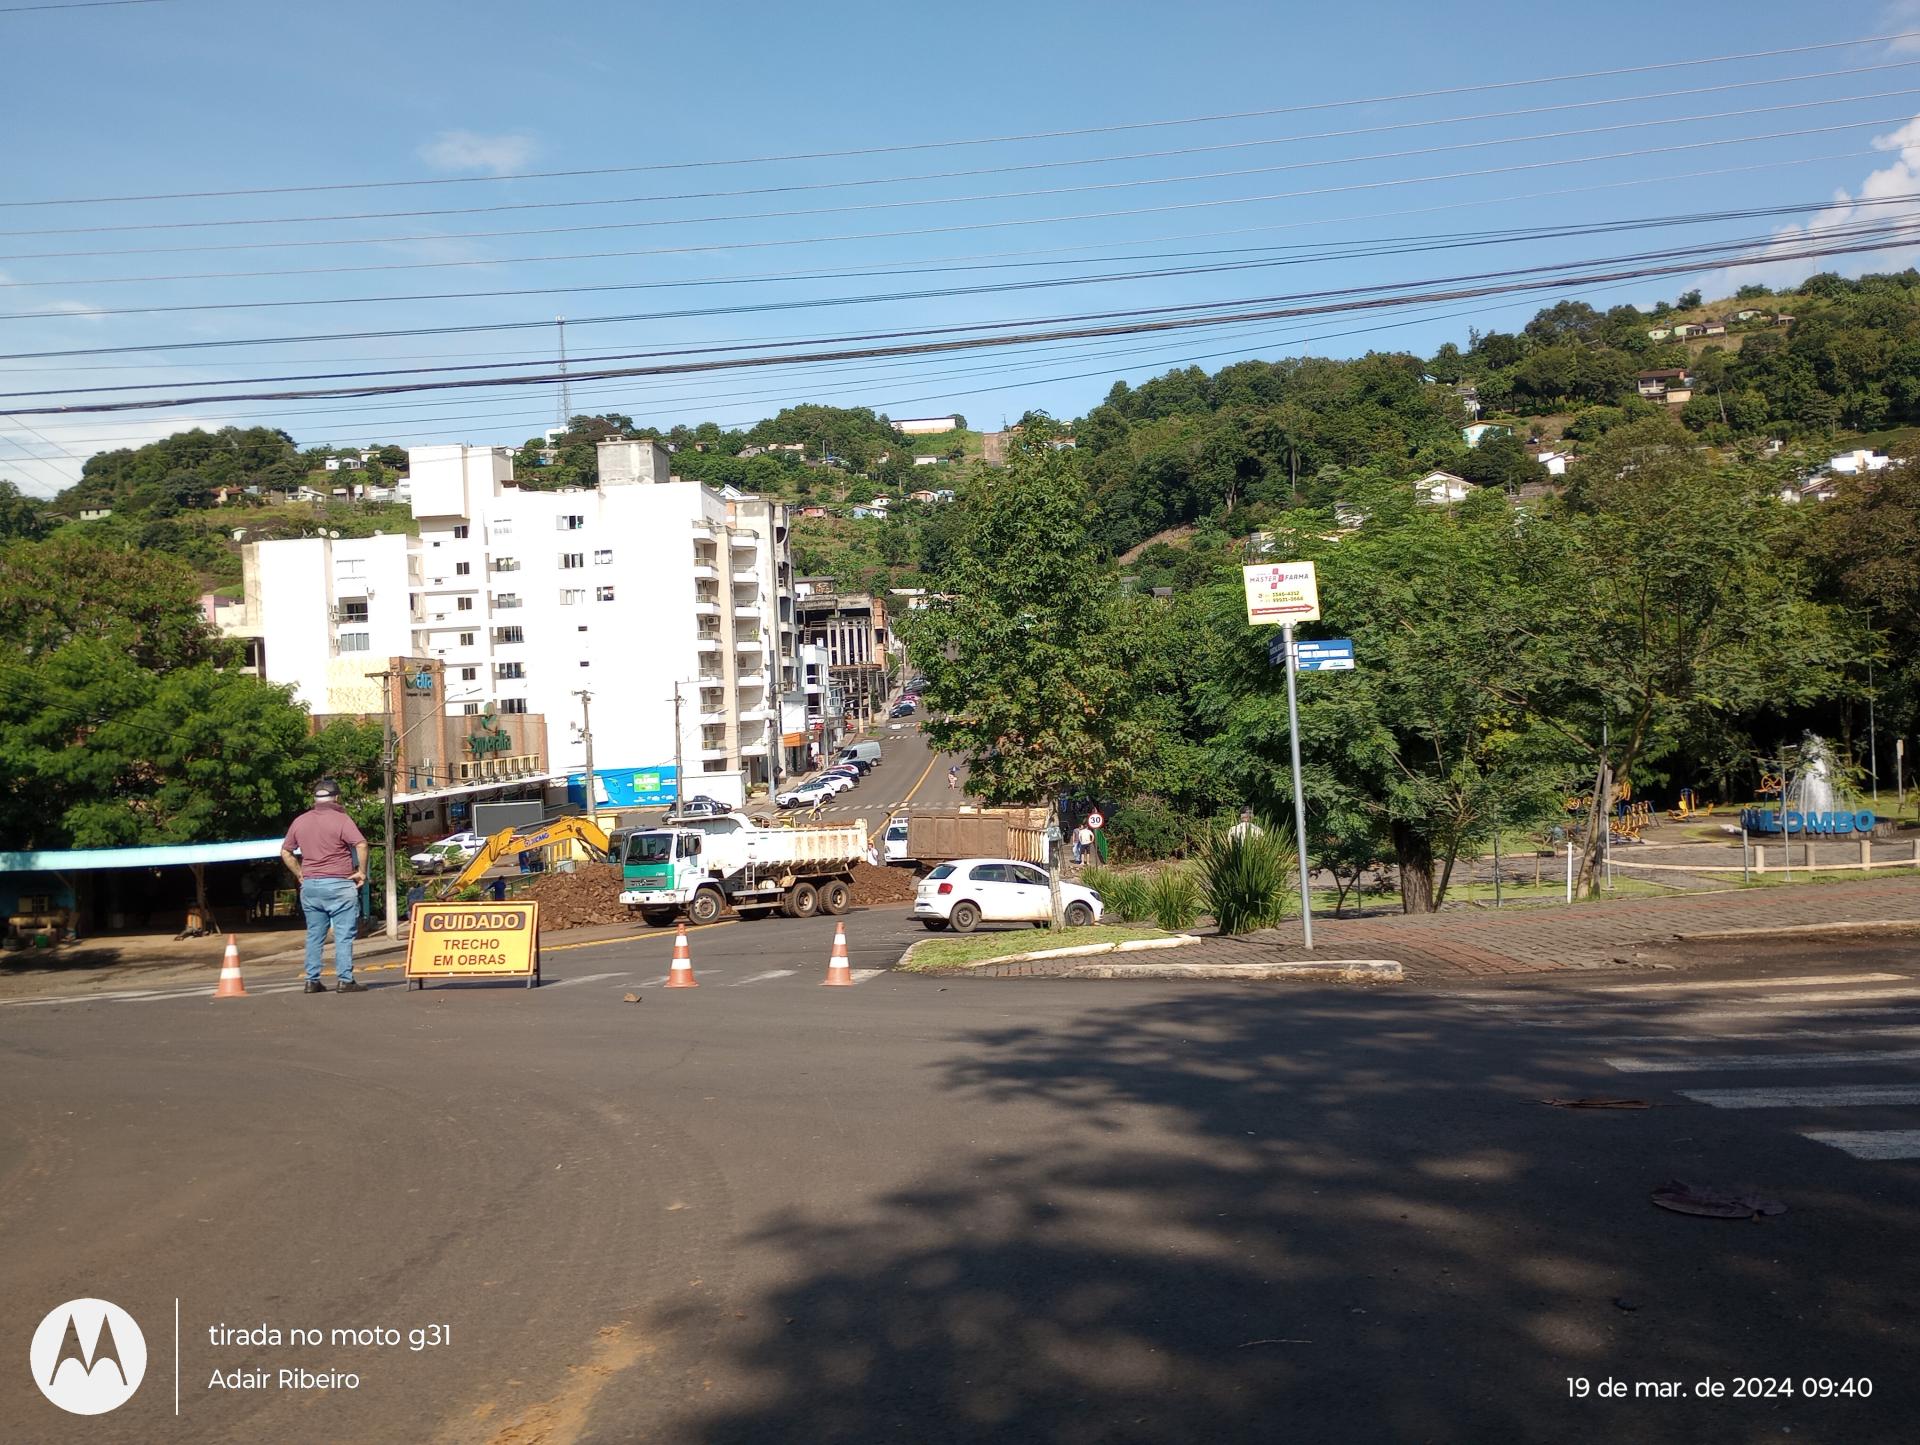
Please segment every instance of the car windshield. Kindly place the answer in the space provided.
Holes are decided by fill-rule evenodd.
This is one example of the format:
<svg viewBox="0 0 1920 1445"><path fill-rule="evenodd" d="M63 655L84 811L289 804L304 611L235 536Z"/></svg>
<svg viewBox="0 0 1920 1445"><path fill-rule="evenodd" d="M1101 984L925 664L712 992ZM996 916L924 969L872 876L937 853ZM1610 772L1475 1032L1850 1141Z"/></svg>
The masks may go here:
<svg viewBox="0 0 1920 1445"><path fill-rule="evenodd" d="M895 822L890 826L886 835L888 839L904 839L908 836L909 828L907 822Z"/></svg>
<svg viewBox="0 0 1920 1445"><path fill-rule="evenodd" d="M628 863L658 863L668 861L672 855L672 835L665 833L647 833L635 835L628 839L624 859Z"/></svg>
<svg viewBox="0 0 1920 1445"><path fill-rule="evenodd" d="M941 879L951 876L955 871L954 865L942 863L931 870L927 876L930 879Z"/></svg>

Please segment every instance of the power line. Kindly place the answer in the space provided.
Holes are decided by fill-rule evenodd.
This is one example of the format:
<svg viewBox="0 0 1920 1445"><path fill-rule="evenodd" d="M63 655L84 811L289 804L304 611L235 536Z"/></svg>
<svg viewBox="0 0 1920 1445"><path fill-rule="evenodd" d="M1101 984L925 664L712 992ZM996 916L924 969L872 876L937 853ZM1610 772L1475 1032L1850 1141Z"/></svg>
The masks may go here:
<svg viewBox="0 0 1920 1445"><path fill-rule="evenodd" d="M88 319L105 316L172 314L350 305L384 305L412 301L496 299L515 297L616 292L643 289L654 283L627 282L529 288L504 288L482 291L191 303L111 308L90 308L78 313L35 311L0 314L0 320L56 320L73 315ZM1517 164L1438 176L1360 183L1261 196L1228 198L1105 213L1120 216L1257 203L1339 192L1419 184L1597 162L1881 126L1911 119L1899 116L1755 136L1691 142L1618 153ZM938 228L944 230L966 230L1048 223L1046 218L1022 218ZM642 224L693 224L680 219Z"/></svg>
<svg viewBox="0 0 1920 1445"><path fill-rule="evenodd" d="M1035 198L1198 182L1401 159L1650 128L1673 126L1911 96L1920 88L1908 87L1894 90L1694 115L1630 120L1599 126L1459 142L1368 155L1326 158L1197 173L954 196L851 203L835 206L677 218L657 218L637 225L685 225L803 217ZM831 188L841 182L727 192L692 192L638 196L501 203L487 206L254 218L248 217L0 231L0 236L33 236L231 228L237 226L281 226L650 204ZM1908 120L1910 115L1823 128L1829 130L1866 127ZM1738 143L1745 138L1729 138L1718 143ZM1803 130L1785 135L1821 133ZM1771 134L1754 140L1782 138Z"/></svg>
<svg viewBox="0 0 1920 1445"><path fill-rule="evenodd" d="M1920 31L1905 31L1861 38L1550 76L1493 82L1179 118L971 138L755 156L465 177L350 182L107 196L53 198L0 202L0 207L94 204L471 184L684 170L895 154L975 146L1009 144L1254 119L1540 86L1819 52L1915 38ZM146 0L123 0L127 3L150 3ZM33 6L20 8L70 8Z"/></svg>
<svg viewBox="0 0 1920 1445"><path fill-rule="evenodd" d="M172 0L70 0L70 3L50 3L6 6L0 7L0 14L23 13L37 11L59 11L116 6L161 3L172 3Z"/></svg>
<svg viewBox="0 0 1920 1445"><path fill-rule="evenodd" d="M1446 233L1404 238L1371 238L1297 246L1215 249L1166 255L1208 257L1253 255L1250 259L1115 273L1094 272L1040 280L857 297L774 303L765 308L725 308L730 314L745 309L805 309L873 301L912 300L1136 280L1216 274L1233 271L1414 254L1664 227L1802 214L1827 209L1830 200L1603 221ZM410 366L346 372L294 373L251 377L249 383L347 379L504 369L527 364L523 361L469 361L447 366ZM149 382L0 393L10 397L93 394L147 389ZM1901 205L1920 199L1920 191L1865 199L1861 208ZM636 289L693 287L719 283L704 278L634 284ZM663 354L659 352L614 352L573 360L628 360ZM864 274L911 275L954 269L1002 269L998 267L933 268L929 267ZM231 378L174 382L175 387L208 387L234 384ZM1751 244L1750 238L1718 243L1723 246ZM787 278L740 277L737 283ZM1028 262L1020 265L1066 265L1062 262ZM563 347L558 365L564 373L567 359ZM818 279L838 273L822 273L797 279ZM1270 252L1312 252L1273 257ZM664 320L665 313L639 319ZM1125 259L1100 257L1088 262Z"/></svg>
<svg viewBox="0 0 1920 1445"><path fill-rule="evenodd" d="M1871 149L1766 161L1656 176L1643 176L1522 194L1447 202L1387 212L1312 219L1155 238L1136 242L1114 241L1119 246L1226 235L1261 234L1352 221L1372 221L1487 206L1520 204L1571 195L1698 180L1806 164L1883 155L1882 151ZM140 353L191 352L242 347L459 335L541 329L549 323L541 321L505 321L437 326L180 341L156 341L100 347L59 348L0 354L0 361L27 361ZM917 230L660 249L652 254L759 248L930 234ZM616 325L644 321L645 316L619 313L572 318L576 325ZM1053 218L1061 220L1096 219L1125 211ZM1443 176L1378 184L1389 185L1458 178ZM1071 248L1063 247L1001 254L1037 254Z"/></svg>
<svg viewBox="0 0 1920 1445"><path fill-rule="evenodd" d="M1214 309L1247 303L1226 302L1158 309L1158 313L1104 313L1124 318L1107 324L1078 326L1047 332L1003 333L998 328L1045 323L1011 322L964 328L933 328L918 334L968 329L989 331L988 335L840 351L778 356L740 356L578 372L575 379L598 380L900 355L928 354L1000 347L1050 339L1136 334L1207 327L1230 321L1276 319L1586 285L1688 273L1703 268L1697 253L1677 262L1599 272L1581 276L1557 276L1404 295L1377 295L1382 286L1314 294L1344 296L1344 300L1290 307L1221 312ZM22 416L170 409L221 401L267 401L402 394L421 391L486 388L552 382L557 378L549 374L502 378L474 378L294 392L231 393L202 398L163 398L17 409ZM1716 258L1711 264L1718 269L1883 250L1920 241L1920 228L1905 227L1848 246L1816 246L1787 251L1776 247L1754 255Z"/></svg>

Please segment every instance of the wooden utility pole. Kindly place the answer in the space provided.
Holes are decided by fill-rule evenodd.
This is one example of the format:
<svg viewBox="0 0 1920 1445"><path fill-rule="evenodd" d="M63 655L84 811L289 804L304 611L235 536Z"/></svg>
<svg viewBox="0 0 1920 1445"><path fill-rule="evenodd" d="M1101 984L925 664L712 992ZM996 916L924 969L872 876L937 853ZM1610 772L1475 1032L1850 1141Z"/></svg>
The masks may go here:
<svg viewBox="0 0 1920 1445"><path fill-rule="evenodd" d="M681 706L681 683L677 680L674 684L674 764L675 768L674 795L675 803L674 812L677 816L683 808L683 786Z"/></svg>
<svg viewBox="0 0 1920 1445"><path fill-rule="evenodd" d="M586 813L589 822L597 826L597 805L592 733L590 719L590 702L592 694L588 689L574 690L582 704L582 734L585 752L585 779Z"/></svg>

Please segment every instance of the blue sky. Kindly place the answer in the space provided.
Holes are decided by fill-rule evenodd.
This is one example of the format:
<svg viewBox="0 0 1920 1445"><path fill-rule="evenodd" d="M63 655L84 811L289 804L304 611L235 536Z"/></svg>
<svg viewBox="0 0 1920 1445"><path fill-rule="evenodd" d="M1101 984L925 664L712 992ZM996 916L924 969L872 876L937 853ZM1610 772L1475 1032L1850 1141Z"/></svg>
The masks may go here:
<svg viewBox="0 0 1920 1445"><path fill-rule="evenodd" d="M1786 217L1391 255L1354 249L1439 233L1596 222L1920 189L1920 45L1897 41L1663 70L1665 63L1920 29L1920 5L1701 4L1652 14L1545 5L982 4L960 10L863 4L683 6L338 1L303 7L232 0L162 2L0 15L0 50L16 58L1 104L6 202L389 181L469 183L0 208L0 353L135 348L106 354L0 361L0 408L80 401L79 387L134 387L120 396L196 394L192 384L323 371L549 362L555 315L569 316L569 353L674 352L934 327L961 327L1389 284L1770 234ZM743 426L794 401L876 406L898 416L958 411L987 427L1033 406L1078 416L1121 377L1136 382L1190 358L1211 370L1237 357L1433 348L1473 327L1513 327L1560 294L1647 304L1697 284L1724 291L1743 278L1693 276L1382 312L936 356L576 383L575 411L619 410L656 425L714 419ZM85 455L194 424L283 424L300 443L519 442L553 423L556 388L543 386L375 399L201 402L173 413L0 417L0 474L44 494L72 478ZM796 303L1253 259L1260 269L826 306ZM751 164L713 162L1121 126L1102 134ZM179 344L494 324L524 329L177 350ZM528 180L473 180L513 172L643 166L674 169ZM591 287L559 294L408 300L413 294ZM1285 107L1292 112L1171 127L1139 123ZM1825 263L1853 272L1909 264L1894 252ZM1634 72L1537 86L1512 82L1617 68ZM1785 281L1822 263L1784 262L1763 277ZM1800 225L1856 218L1843 208Z"/></svg>

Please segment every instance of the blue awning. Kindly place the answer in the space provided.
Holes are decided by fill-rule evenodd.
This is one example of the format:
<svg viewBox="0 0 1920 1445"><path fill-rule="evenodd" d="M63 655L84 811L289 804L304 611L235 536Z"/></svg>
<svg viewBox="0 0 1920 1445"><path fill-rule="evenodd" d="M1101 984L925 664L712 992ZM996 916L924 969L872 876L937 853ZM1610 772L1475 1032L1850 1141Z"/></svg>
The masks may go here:
<svg viewBox="0 0 1920 1445"><path fill-rule="evenodd" d="M283 838L278 837L251 841L100 849L0 852L0 874L12 872L54 872L161 867L271 859L278 856Z"/></svg>

